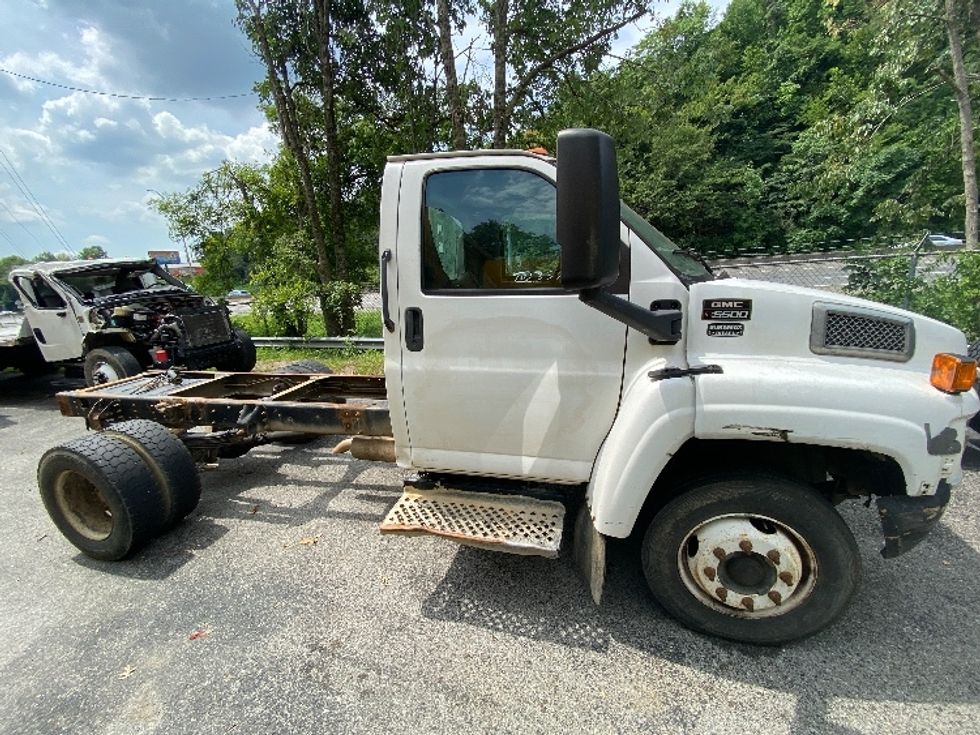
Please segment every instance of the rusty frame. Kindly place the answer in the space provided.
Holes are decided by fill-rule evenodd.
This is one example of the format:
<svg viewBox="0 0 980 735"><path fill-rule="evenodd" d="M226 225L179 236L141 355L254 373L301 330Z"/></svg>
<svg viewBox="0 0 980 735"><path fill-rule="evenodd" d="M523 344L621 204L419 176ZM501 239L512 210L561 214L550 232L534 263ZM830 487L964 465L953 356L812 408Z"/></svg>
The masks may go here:
<svg viewBox="0 0 980 735"><path fill-rule="evenodd" d="M153 420L175 429L208 426L215 430L237 430L249 435L283 431L323 435L391 436L392 430L387 406L384 377L259 373L218 373L203 371L184 371L176 375L161 371L151 371L122 381L56 394L62 415L85 418L90 429L100 429L119 421L139 418Z"/></svg>

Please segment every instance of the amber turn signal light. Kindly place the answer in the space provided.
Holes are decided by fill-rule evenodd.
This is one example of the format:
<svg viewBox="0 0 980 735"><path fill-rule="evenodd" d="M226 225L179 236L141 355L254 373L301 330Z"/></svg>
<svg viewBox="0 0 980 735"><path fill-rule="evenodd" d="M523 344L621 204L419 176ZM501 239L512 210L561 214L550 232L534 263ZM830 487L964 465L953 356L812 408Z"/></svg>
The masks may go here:
<svg viewBox="0 0 980 735"><path fill-rule="evenodd" d="M938 389L950 393L960 393L971 389L976 378L977 370L977 362L971 358L945 353L934 355L930 379L931 384Z"/></svg>

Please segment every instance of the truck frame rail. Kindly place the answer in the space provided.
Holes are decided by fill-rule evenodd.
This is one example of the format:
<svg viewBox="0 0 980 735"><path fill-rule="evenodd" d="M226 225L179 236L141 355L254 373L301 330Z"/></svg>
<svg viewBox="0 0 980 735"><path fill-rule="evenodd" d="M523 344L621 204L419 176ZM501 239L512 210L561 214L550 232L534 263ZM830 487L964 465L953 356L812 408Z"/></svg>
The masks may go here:
<svg viewBox="0 0 980 735"><path fill-rule="evenodd" d="M392 431L386 398L385 382L383 377L323 374L269 373L228 373L205 371L149 371L128 379L57 394L60 412L65 416L84 417L90 429L99 430L119 421L139 418L152 420L174 429L185 430L200 427L252 437L272 432L292 432L317 435L350 435L389 437Z"/></svg>

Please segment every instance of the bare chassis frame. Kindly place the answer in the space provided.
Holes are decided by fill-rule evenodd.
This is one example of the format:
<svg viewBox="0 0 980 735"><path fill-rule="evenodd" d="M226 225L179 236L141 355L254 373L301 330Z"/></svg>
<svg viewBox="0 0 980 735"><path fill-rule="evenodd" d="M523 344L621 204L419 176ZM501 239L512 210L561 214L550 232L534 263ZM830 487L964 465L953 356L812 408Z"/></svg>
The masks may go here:
<svg viewBox="0 0 980 735"><path fill-rule="evenodd" d="M101 430L116 422L136 418L149 419L183 432L182 437L191 448L212 449L241 445L252 446L273 440L284 432L294 435L347 435L390 437L392 432L387 404L384 377L282 373L225 373L169 370L148 372L112 383L59 393L57 399L61 413L66 416L84 417L90 429ZM189 432L200 427L210 428L210 432Z"/></svg>

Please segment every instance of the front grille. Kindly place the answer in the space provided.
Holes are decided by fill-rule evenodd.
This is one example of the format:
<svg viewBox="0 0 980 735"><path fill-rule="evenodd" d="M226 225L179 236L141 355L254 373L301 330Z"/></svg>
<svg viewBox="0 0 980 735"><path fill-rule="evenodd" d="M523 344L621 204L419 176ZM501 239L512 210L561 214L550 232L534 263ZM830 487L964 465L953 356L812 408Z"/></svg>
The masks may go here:
<svg viewBox="0 0 980 735"><path fill-rule="evenodd" d="M914 325L910 318L883 314L870 309L817 303L814 307L810 342L811 350L816 353L904 361L910 359L914 350Z"/></svg>
<svg viewBox="0 0 980 735"><path fill-rule="evenodd" d="M231 341L231 334L228 322L223 312L219 311L180 315L183 323L187 337L188 345L193 348L203 347Z"/></svg>

